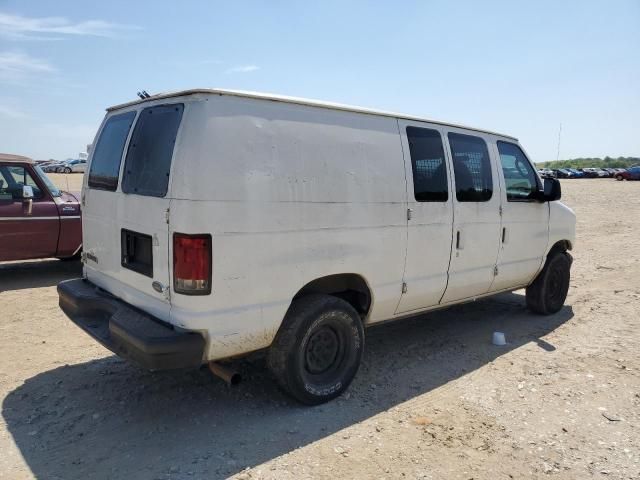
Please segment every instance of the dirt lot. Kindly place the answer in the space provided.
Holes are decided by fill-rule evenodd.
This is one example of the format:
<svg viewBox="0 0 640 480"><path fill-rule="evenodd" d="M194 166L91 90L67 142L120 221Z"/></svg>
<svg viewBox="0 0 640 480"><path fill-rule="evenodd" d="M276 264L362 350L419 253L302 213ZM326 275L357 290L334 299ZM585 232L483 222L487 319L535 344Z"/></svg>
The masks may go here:
<svg viewBox="0 0 640 480"><path fill-rule="evenodd" d="M522 291L369 330L363 366L349 392L330 404L306 409L292 402L275 388L262 361L240 363L246 382L230 389L205 370L187 373L147 373L116 358L71 324L58 309L55 286L60 280L80 275L80 264L49 261L0 265L0 392L2 408L0 423L0 477L13 479L136 478L148 479L235 478L299 479L304 478L415 478L436 479L583 478L640 479L640 183L595 180L563 181L564 201L578 212L578 230L572 284L566 307L553 317L537 317L526 310ZM492 331L505 331L509 343L505 348L490 345ZM68 176L79 185L80 175Z"/></svg>
<svg viewBox="0 0 640 480"><path fill-rule="evenodd" d="M82 187L83 175L78 173L72 174L62 174L48 173L47 176L60 188L71 191L80 191Z"/></svg>

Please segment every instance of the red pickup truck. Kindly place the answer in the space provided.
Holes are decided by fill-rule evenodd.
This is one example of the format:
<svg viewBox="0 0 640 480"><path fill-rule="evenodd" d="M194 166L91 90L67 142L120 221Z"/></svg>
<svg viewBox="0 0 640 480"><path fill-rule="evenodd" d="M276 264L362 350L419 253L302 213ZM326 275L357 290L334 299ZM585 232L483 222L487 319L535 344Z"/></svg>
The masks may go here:
<svg viewBox="0 0 640 480"><path fill-rule="evenodd" d="M66 258L73 258L79 255L82 247L82 237L80 195L59 190L39 167L31 160L25 157L0 153L0 261L20 260L51 257Z"/></svg>

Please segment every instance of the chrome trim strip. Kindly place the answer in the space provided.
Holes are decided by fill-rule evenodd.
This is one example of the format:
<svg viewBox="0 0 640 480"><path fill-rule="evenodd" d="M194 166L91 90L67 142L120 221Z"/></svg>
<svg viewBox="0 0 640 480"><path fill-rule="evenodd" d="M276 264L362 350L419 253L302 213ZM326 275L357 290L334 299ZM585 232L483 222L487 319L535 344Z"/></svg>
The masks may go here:
<svg viewBox="0 0 640 480"><path fill-rule="evenodd" d="M78 215L79 216L60 216L62 217L54 216L32 217L33 216L15 217L0 217L0 221L13 221L36 220L42 220L75 219L79 219L82 217Z"/></svg>
<svg viewBox="0 0 640 480"><path fill-rule="evenodd" d="M57 220L60 218L57 216L52 216L36 217L27 216L23 217L0 217L0 221L13 221L34 220Z"/></svg>

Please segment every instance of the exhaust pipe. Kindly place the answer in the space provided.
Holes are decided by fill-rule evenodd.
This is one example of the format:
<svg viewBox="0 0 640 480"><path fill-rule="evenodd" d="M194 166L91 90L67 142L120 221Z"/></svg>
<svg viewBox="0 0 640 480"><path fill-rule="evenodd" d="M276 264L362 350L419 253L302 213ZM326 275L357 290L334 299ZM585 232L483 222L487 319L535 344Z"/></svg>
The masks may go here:
<svg viewBox="0 0 640 480"><path fill-rule="evenodd" d="M208 366L211 372L216 376L220 378L226 382L230 386L236 385L240 383L241 379L241 375L235 370L221 365L215 362L209 362Z"/></svg>

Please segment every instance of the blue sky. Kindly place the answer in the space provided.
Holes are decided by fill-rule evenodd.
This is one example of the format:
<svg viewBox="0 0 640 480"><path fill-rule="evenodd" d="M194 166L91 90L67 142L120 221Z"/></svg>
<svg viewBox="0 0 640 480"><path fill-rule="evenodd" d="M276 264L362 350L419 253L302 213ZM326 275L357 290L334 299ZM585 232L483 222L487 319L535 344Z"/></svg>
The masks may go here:
<svg viewBox="0 0 640 480"><path fill-rule="evenodd" d="M640 0L584 1L402 1L386 2L328 1L322 2L176 1L170 2L0 1L0 151L26 155L37 159L73 157L91 142L107 106L133 99L140 88L152 93L183 88L216 87L263 91L332 101L401 112L496 130L518 137L535 162L556 159L558 128L562 122L560 157L640 155Z"/></svg>

